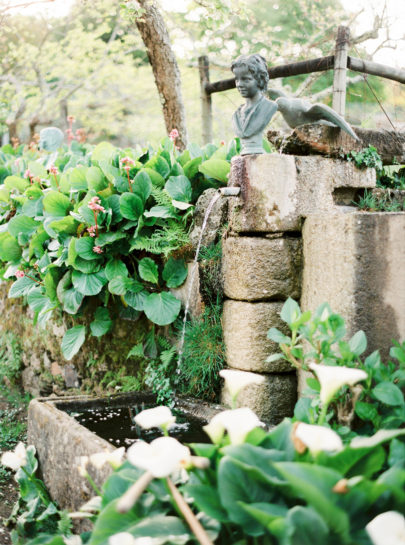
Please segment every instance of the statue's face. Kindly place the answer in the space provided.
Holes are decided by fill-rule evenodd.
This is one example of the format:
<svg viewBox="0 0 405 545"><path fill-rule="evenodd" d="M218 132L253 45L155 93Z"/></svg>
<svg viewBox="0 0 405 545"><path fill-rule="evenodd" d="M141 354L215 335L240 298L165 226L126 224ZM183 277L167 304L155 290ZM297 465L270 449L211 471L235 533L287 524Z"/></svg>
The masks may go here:
<svg viewBox="0 0 405 545"><path fill-rule="evenodd" d="M234 70L235 79L237 88L242 97L247 98L252 98L259 92L259 88L258 83L252 74L248 70L246 67L242 66L243 67L235 67Z"/></svg>

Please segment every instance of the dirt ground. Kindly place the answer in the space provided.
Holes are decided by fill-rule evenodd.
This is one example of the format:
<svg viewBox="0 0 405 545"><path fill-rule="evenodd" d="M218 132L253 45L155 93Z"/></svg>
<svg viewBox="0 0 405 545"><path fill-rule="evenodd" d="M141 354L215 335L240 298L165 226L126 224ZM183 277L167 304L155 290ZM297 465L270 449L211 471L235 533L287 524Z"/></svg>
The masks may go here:
<svg viewBox="0 0 405 545"><path fill-rule="evenodd" d="M11 543L10 533L11 529L5 526L5 521L10 515L15 502L18 497L18 486L14 479L14 472L7 472L7 476L3 478L3 473L1 474L0 481L0 545L10 545ZM6 410L11 410L16 408L7 399L0 397L0 415ZM26 422L26 411L24 406L16 412L16 418L20 421Z"/></svg>

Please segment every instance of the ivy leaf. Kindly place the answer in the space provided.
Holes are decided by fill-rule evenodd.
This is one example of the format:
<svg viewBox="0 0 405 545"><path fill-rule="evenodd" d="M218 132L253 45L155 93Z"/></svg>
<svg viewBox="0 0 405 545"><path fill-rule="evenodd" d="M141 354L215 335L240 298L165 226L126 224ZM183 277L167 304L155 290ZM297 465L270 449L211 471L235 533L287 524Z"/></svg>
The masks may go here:
<svg viewBox="0 0 405 545"><path fill-rule="evenodd" d="M72 282L75 289L84 295L91 296L96 295L100 292L107 281L106 277L104 272L99 272L90 274L86 274L76 270L72 271Z"/></svg>
<svg viewBox="0 0 405 545"><path fill-rule="evenodd" d="M163 278L166 282L167 287L172 288L176 288L183 284L187 276L188 272L187 267L185 263L182 259L177 260L171 257L165 265L162 274Z"/></svg>
<svg viewBox="0 0 405 545"><path fill-rule="evenodd" d="M92 336L99 337L103 335L109 331L113 322L110 318L109 312L107 308L100 307L96 309L95 318L90 324L90 327Z"/></svg>
<svg viewBox="0 0 405 545"><path fill-rule="evenodd" d="M136 220L142 215L144 208L143 203L140 197L136 194L127 192L122 194L120 198L120 211L123 217L130 220Z"/></svg>
<svg viewBox="0 0 405 545"><path fill-rule="evenodd" d="M66 331L61 344L62 353L66 360L71 360L78 352L83 344L85 340L86 330L84 325L78 325L80 326L75 326L70 329Z"/></svg>
<svg viewBox="0 0 405 545"><path fill-rule="evenodd" d="M150 258L146 257L139 261L139 274L142 279L149 282L156 284L158 283L158 268L155 262Z"/></svg>
<svg viewBox="0 0 405 545"><path fill-rule="evenodd" d="M185 176L179 175L181 176L171 176L165 185L165 189L174 200L184 202L190 203L192 196L192 188L189 179Z"/></svg>
<svg viewBox="0 0 405 545"><path fill-rule="evenodd" d="M148 295L144 301L144 307L143 309L148 319L154 323L161 326L170 324L175 320L180 312L181 306L181 302L169 292L162 292L160 293L153 293Z"/></svg>

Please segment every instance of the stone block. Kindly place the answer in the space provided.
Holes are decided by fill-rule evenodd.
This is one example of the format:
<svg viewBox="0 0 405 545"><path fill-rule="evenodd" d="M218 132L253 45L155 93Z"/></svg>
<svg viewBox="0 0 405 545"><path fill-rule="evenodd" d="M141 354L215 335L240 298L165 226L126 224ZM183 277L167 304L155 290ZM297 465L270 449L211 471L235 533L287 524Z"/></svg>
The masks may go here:
<svg viewBox="0 0 405 545"><path fill-rule="evenodd" d="M405 336L405 212L391 213L370 213L359 212L350 214L316 215L308 217L305 221L303 232L303 248L305 265L303 275L302 308L313 310L323 302L328 302L334 311L345 317L348 337L361 329L367 334L369 352L379 349L384 360L388 357L392 339L403 341Z"/></svg>
<svg viewBox="0 0 405 545"><path fill-rule="evenodd" d="M270 327L276 327L285 332L289 331L286 325L280 318L280 313L283 303L277 302L260 302L256 303L228 300L224 303L223 318L223 330L227 363L229 367L246 371L273 373L291 372L291 367L289 363L283 360L279 360L270 363L265 361L269 355L278 352L278 344L271 341L267 338L267 333Z"/></svg>
<svg viewBox="0 0 405 545"><path fill-rule="evenodd" d="M218 191L214 188L210 188L203 192L197 201L194 213L194 225L190 235L190 240L194 247L197 247L200 237L202 237L201 242L202 246L208 246L217 240L220 229L225 223L227 218L228 204L228 199L218 195ZM202 228L207 210L214 198L216 199L209 214L203 234Z"/></svg>
<svg viewBox="0 0 405 545"><path fill-rule="evenodd" d="M173 288L170 290L173 295L181 301L183 307L184 309L189 301L189 305L188 312L188 316L197 317L203 312L203 303L200 291L199 268L199 264L195 264L192 262L187 264L188 270L188 275L184 283L179 288Z"/></svg>
<svg viewBox="0 0 405 545"><path fill-rule="evenodd" d="M296 299L300 297L301 280L302 252L302 240L295 238L281 238L270 239L245 236L241 237L229 237L223 241L223 256L222 267L224 290L225 296L237 300L256 301L273 299L282 300L291 297Z"/></svg>
<svg viewBox="0 0 405 545"><path fill-rule="evenodd" d="M28 413L28 444L35 445L39 462L41 474L52 498L57 501L61 508L76 512L94 493L86 479L80 475L77 469L80 456L88 456L97 452L112 452L115 448L110 444L85 428L65 413L57 409L54 405L34 399L30 403ZM89 465L89 471L99 488L111 472L111 467L107 464L100 469Z"/></svg>
<svg viewBox="0 0 405 545"><path fill-rule="evenodd" d="M229 186L241 186L241 197L230 200L229 221L234 232L280 232L301 230L303 220L308 214L337 211L343 194L343 204L350 204L360 188L375 188L376 182L375 171L371 169L359 170L353 163L319 156L295 156L276 153L272 154L254 155L233 157L229 182Z"/></svg>
<svg viewBox="0 0 405 545"><path fill-rule="evenodd" d="M262 379L248 385L239 392L236 405L238 407L248 407L252 409L261 420L269 424L278 424L284 417L292 416L297 396L297 379L295 373L284 374L256 375ZM226 387L223 387L221 399L222 404L229 407L231 402L231 397ZM251 373L245 373L250 375Z"/></svg>

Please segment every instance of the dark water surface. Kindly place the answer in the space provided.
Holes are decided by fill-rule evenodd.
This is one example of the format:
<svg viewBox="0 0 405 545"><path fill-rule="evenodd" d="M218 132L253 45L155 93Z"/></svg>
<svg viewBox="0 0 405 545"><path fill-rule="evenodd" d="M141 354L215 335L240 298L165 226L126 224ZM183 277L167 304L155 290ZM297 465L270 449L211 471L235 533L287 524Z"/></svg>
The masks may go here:
<svg viewBox="0 0 405 545"><path fill-rule="evenodd" d="M106 440L116 447L129 447L135 440L140 439L149 442L158 437L163 435L161 431L157 428L153 428L149 430L145 430L141 428L134 423L134 418L138 412L144 409L153 407L147 405L141 407L137 406L131 407L105 407L97 408L93 407L67 412L77 421L82 425L102 438ZM174 426L170 428L169 435L176 438L183 443L208 443L209 439L201 427L207 423L193 416L181 412L175 409L171 412L176 415L176 422Z"/></svg>

